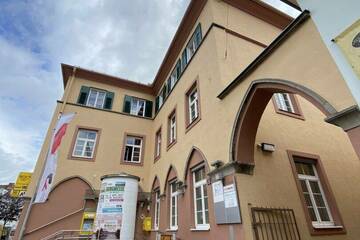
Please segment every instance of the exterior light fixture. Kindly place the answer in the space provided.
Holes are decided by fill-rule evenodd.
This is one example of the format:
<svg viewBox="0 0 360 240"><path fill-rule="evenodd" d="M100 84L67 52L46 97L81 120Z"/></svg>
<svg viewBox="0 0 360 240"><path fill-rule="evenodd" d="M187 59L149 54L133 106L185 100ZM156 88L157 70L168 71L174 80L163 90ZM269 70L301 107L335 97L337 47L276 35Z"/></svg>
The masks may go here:
<svg viewBox="0 0 360 240"><path fill-rule="evenodd" d="M262 151L269 152L274 152L275 150L275 145L270 143L262 143L258 145L261 149Z"/></svg>

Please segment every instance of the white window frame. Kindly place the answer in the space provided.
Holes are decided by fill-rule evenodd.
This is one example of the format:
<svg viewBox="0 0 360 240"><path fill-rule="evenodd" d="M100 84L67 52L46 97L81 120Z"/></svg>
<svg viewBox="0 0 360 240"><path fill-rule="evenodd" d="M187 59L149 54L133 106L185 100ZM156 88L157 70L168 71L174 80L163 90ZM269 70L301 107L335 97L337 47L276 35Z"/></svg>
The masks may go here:
<svg viewBox="0 0 360 240"><path fill-rule="evenodd" d="M275 93L275 100L278 108L283 111L291 113L296 113L295 110L294 105L292 101L289 93Z"/></svg>
<svg viewBox="0 0 360 240"><path fill-rule="evenodd" d="M89 158L89 159L93 158L95 150L98 134L98 132L94 130L83 129L79 129L77 133L77 135L74 147L73 148L72 156L74 157ZM81 138L80 136L80 132L83 132L81 131L94 132L95 134L95 139ZM83 147L81 151L82 152L81 155L79 155L75 154L77 145L79 140L85 141ZM94 143L93 144L93 146L91 156L86 156L85 153L86 145L90 142Z"/></svg>
<svg viewBox="0 0 360 240"><path fill-rule="evenodd" d="M155 208L154 225L154 229L157 230L159 229L160 217L160 203L161 205L160 200L161 200L160 197L160 190L157 190L155 193Z"/></svg>
<svg viewBox="0 0 360 240"><path fill-rule="evenodd" d="M170 187L170 224L170 229L173 230L177 230L178 228L178 192L176 188L176 184L177 184L176 180L169 183ZM175 200L175 214L173 211L173 206L172 201L173 197ZM175 222L172 221L173 215L175 218ZM175 191L172 190L174 190L173 188L175 187Z"/></svg>
<svg viewBox="0 0 360 240"><path fill-rule="evenodd" d="M171 116L169 120L170 121L169 128L170 126L169 142L170 144L174 142L176 139L176 116L175 111Z"/></svg>
<svg viewBox="0 0 360 240"><path fill-rule="evenodd" d="M191 91L188 95L188 104L189 120L189 124L190 124L197 119L199 115L198 102L198 91L196 86L195 88L191 90ZM195 114L193 119L192 117L192 113L191 109L194 104ZM194 93L195 95L195 96L193 100L191 100L191 97Z"/></svg>
<svg viewBox="0 0 360 240"><path fill-rule="evenodd" d="M204 192L204 188L208 187L207 186L207 182L206 177L203 179L197 182L196 183L195 177L195 173L201 170L205 167L203 166L196 167L198 168L192 170L193 184L193 188L194 208L195 226L197 230L209 230L210 228L210 224L208 223L201 223L203 224L198 223L197 218L197 211L196 192L196 188L200 187L201 189L202 209L201 209L204 222L206 222L205 205ZM208 208L208 212L209 214L209 210Z"/></svg>
<svg viewBox="0 0 360 240"><path fill-rule="evenodd" d="M307 163L312 165L315 176L300 174L298 174L299 181L300 180L304 180L306 184L307 190L309 194L315 214L317 221L312 221L312 225L316 228L320 228L324 227L324 228L335 225L332 216L326 197L324 193L320 179L319 179L317 171L315 165L311 163ZM315 199L310 185L310 181L312 181L317 182L322 196L327 213L329 217L330 221L321 221L321 219ZM304 194L303 191L301 194L305 195ZM308 208L307 211L309 211Z"/></svg>
<svg viewBox="0 0 360 240"><path fill-rule="evenodd" d="M156 136L156 142L155 153L155 157L159 157L161 152L161 129L157 131Z"/></svg>
<svg viewBox="0 0 360 240"><path fill-rule="evenodd" d="M140 164L142 159L142 153L143 139L142 137L127 135L129 136L126 136L125 142L124 157L123 161L127 163L133 163ZM133 148L133 150L131 156L131 160L126 160L126 147L128 146ZM139 161L135 161L133 160L134 156L134 148L140 148L139 155ZM129 144L127 140L129 139L127 138L134 138L134 144L136 139L140 139L141 141L140 145L133 144Z"/></svg>
<svg viewBox="0 0 360 240"><path fill-rule="evenodd" d="M197 49L195 41L195 36L196 38L195 34L194 34L188 44L186 48L187 54L187 62L189 62L191 58L192 58L195 53Z"/></svg>
<svg viewBox="0 0 360 240"><path fill-rule="evenodd" d="M87 100L86 105L87 106L98 108L103 108L105 103L106 97L106 91L100 90L98 89L90 88L89 93ZM101 105L102 106L97 106L98 100L99 102L99 97L100 93L103 93L104 95L103 101ZM95 101L93 105L89 103L90 99L90 97L92 93L95 93L96 94Z"/></svg>
<svg viewBox="0 0 360 240"><path fill-rule="evenodd" d="M132 97L130 105L130 114L133 115L140 116L144 117L145 116L146 100L134 97ZM142 115L140 115L138 114L140 110L141 107L143 107L143 111ZM134 103L137 106L133 106Z"/></svg>

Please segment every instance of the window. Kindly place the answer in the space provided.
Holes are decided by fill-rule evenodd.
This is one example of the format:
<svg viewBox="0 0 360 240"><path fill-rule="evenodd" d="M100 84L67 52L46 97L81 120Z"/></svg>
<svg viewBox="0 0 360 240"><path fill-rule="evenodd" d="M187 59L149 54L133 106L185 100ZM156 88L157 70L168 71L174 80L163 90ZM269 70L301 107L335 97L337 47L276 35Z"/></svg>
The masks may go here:
<svg viewBox="0 0 360 240"><path fill-rule="evenodd" d="M133 163L141 163L142 152L143 144L143 138L141 137L130 136L126 136L126 141L124 158L124 162Z"/></svg>
<svg viewBox="0 0 360 240"><path fill-rule="evenodd" d="M145 116L145 100L140 99L133 97L131 101L131 105L130 114L140 116Z"/></svg>
<svg viewBox="0 0 360 240"><path fill-rule="evenodd" d="M124 112L135 116L146 117L152 117L152 114L153 102L151 101L135 97L126 95L124 101L123 113Z"/></svg>
<svg viewBox="0 0 360 240"><path fill-rule="evenodd" d="M333 226L334 224L324 193L314 164L310 163L299 162L295 162L296 170L301 186L302 192L304 196L307 208L314 227L329 226Z"/></svg>
<svg viewBox="0 0 360 240"><path fill-rule="evenodd" d="M305 214L307 223L309 230L312 235L321 235L342 234L346 233L339 210L332 192L319 156L311 154L287 150L291 167L296 182L296 186L300 197Z"/></svg>
<svg viewBox="0 0 360 240"><path fill-rule="evenodd" d="M177 230L178 226L178 207L177 209L178 204L178 200L177 183L178 182L174 181L170 183L170 229L173 230Z"/></svg>
<svg viewBox="0 0 360 240"><path fill-rule="evenodd" d="M158 159L160 157L161 151L161 128L156 132L155 143L155 159Z"/></svg>
<svg viewBox="0 0 360 240"><path fill-rule="evenodd" d="M196 28L194 33L190 39L186 47L182 56L183 66L182 68L184 69L187 63L188 63L195 53L200 44L202 40L201 25L199 24Z"/></svg>
<svg viewBox="0 0 360 240"><path fill-rule="evenodd" d="M77 103L79 104L102 109L111 109L114 96L114 93L103 90L92 88L86 86L82 86L80 92L79 97Z"/></svg>
<svg viewBox="0 0 360 240"><path fill-rule="evenodd" d="M168 136L168 143L169 145L173 144L176 140L176 114L175 109L172 114L171 113L168 119L168 129L169 127Z"/></svg>
<svg viewBox="0 0 360 240"><path fill-rule="evenodd" d="M189 123L192 123L196 118L197 120L198 114L198 93L196 88L192 90L188 96L189 116Z"/></svg>
<svg viewBox="0 0 360 240"><path fill-rule="evenodd" d="M295 110L292 101L290 97L290 94L286 93L275 93L274 95L277 106L280 110L292 113L295 113Z"/></svg>
<svg viewBox="0 0 360 240"><path fill-rule="evenodd" d="M155 210L154 225L154 229L157 230L159 229L160 215L160 190L157 190L155 193Z"/></svg>
<svg viewBox="0 0 360 240"><path fill-rule="evenodd" d="M194 196L195 224L197 229L209 229L209 219L208 200L207 187L205 169L204 167L201 168L193 172L193 183L194 187L193 192Z"/></svg>
<svg viewBox="0 0 360 240"><path fill-rule="evenodd" d="M76 157L87 158L93 158L94 154L95 144L96 146L97 135L97 131L92 130L80 129L79 129L77 133L75 145L73 151L72 156Z"/></svg>

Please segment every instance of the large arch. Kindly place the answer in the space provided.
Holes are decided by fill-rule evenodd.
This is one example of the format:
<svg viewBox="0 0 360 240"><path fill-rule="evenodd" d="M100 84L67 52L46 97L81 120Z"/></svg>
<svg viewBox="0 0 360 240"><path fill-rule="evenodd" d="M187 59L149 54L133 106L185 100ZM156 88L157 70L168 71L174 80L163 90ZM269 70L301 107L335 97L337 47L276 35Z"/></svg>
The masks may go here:
<svg viewBox="0 0 360 240"><path fill-rule="evenodd" d="M261 117L268 103L271 99L274 93L279 93L284 92L298 94L309 101L328 117L338 112L331 104L318 94L310 89L291 81L279 79L260 79L252 82L246 92L236 116L235 123L233 129L230 150L230 161L235 161L247 170L251 170L254 165L254 148L257 131Z"/></svg>

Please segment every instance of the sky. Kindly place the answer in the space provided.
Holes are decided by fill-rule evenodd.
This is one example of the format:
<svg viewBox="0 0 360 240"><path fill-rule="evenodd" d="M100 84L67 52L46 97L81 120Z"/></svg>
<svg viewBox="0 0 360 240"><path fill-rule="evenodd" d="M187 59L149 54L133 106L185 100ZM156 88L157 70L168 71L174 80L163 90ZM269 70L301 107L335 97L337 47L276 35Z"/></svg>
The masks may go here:
<svg viewBox="0 0 360 240"><path fill-rule="evenodd" d="M123 1L115 0L59 0L55 1L33 0L0 0L0 167L0 184L14 182L19 171L32 171L34 167L57 100L61 98L63 91L60 63L65 63L145 83L151 83L159 67L173 36L190 0L154 0L150 1L142 0ZM277 7L284 9L279 0L263 0Z"/></svg>

